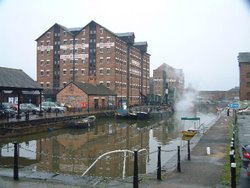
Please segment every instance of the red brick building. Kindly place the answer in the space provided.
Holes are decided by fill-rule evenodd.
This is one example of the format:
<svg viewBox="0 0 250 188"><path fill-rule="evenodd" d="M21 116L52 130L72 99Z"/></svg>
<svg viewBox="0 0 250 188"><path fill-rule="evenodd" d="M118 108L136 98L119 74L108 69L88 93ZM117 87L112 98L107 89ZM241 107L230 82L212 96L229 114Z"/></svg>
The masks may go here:
<svg viewBox="0 0 250 188"><path fill-rule="evenodd" d="M239 93L240 100L250 100L250 52L247 52L243 53L239 53L238 58L239 65L240 79L240 95Z"/></svg>
<svg viewBox="0 0 250 188"><path fill-rule="evenodd" d="M170 66L165 63L163 63L163 64L153 71L152 91L154 95L159 96L162 98L162 102L166 102L166 100L173 101L178 97L182 95L184 88L184 74L182 69L177 69Z"/></svg>
<svg viewBox="0 0 250 188"><path fill-rule="evenodd" d="M130 105L141 103L141 94L148 95L149 86L150 56L147 52L147 42L134 42L135 37L134 33L114 33L106 28L93 21L92 21L84 27L76 28L67 28L59 24L55 24L45 32L37 39L37 80L45 91L45 96L53 98L57 92L71 81L75 81L84 83L101 84L109 88L117 94L118 100L127 100Z"/></svg>
<svg viewBox="0 0 250 188"><path fill-rule="evenodd" d="M68 105L75 108L83 108L88 109L86 108L92 109L112 107L116 104L116 94L109 89L103 85L94 85L87 83L83 83L71 82L68 84L62 89L57 93L57 100L59 103Z"/></svg>

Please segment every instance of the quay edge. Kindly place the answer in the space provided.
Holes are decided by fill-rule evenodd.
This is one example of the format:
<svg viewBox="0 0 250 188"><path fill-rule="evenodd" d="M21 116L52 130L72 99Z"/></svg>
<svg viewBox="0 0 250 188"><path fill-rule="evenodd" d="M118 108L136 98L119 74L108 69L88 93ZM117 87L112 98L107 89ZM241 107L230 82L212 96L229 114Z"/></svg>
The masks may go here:
<svg viewBox="0 0 250 188"><path fill-rule="evenodd" d="M35 119L25 120L4 121L0 121L0 138L6 138L20 136L28 135L38 133L51 131L60 129L67 128L70 121L78 119L83 118L89 115L96 115L97 117L104 116L114 116L115 112L116 111L95 111L97 112L85 113L78 113L67 115L68 114L58 116L54 115L49 117L40 117Z"/></svg>

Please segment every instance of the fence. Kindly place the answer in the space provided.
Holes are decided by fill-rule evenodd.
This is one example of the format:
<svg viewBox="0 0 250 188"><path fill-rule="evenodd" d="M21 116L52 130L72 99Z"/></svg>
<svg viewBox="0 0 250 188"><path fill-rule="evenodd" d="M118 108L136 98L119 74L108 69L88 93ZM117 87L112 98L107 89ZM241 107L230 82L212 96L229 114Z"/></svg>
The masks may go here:
<svg viewBox="0 0 250 188"><path fill-rule="evenodd" d="M89 166L87 170L83 172L82 176L85 176L91 168L95 165L97 161L104 157L108 155L112 155L116 153L124 153L122 162L123 164L123 170L122 174L124 180L125 176L126 159L132 155L133 155L134 159L134 163L133 168L134 168L133 179L133 187L138 187L140 175L142 175L138 173L138 157L141 156L145 156L147 157L156 153L158 154L157 157L157 162L155 170L156 172L156 178L157 180L161 180L161 173L163 168L170 170L168 171L172 171L176 168L178 172L181 172L181 159L184 159L186 155L189 161L190 159L191 161L190 150L190 145L191 145L190 141L187 141L187 144L181 146L177 146L177 148L176 149L168 150L161 149L161 146L158 146L158 149L149 153L147 149L142 149L133 151L131 150L120 150L110 151L101 155L95 159L95 160L92 165ZM14 144L12 148L14 151L14 172L13 170L14 176L14 180L19 180L19 176L18 172L19 166L18 162L19 154L19 150L25 150L31 152L35 152L33 151L28 149L20 146L18 143L12 143ZM171 152L173 155L174 153L173 158L162 166L162 158L161 154L164 152L168 152L167 153ZM65 156L58 156L54 155L54 156L44 152L36 152L36 155L48 156L52 158L65 158ZM77 158L68 158L66 159L79 160L83 160L85 159ZM126 154L129 153L128 155Z"/></svg>

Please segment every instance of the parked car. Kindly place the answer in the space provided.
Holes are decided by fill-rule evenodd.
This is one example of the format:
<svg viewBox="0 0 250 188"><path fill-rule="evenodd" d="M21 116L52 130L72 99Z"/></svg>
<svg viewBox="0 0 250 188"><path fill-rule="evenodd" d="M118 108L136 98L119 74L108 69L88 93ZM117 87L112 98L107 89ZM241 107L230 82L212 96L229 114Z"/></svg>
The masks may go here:
<svg viewBox="0 0 250 188"><path fill-rule="evenodd" d="M250 177L250 163L248 163L247 172L247 176Z"/></svg>
<svg viewBox="0 0 250 188"><path fill-rule="evenodd" d="M65 107L61 106L60 106L54 102L42 102L42 108L48 112L57 112L55 113L61 112L65 112Z"/></svg>
<svg viewBox="0 0 250 188"><path fill-rule="evenodd" d="M61 104L61 106L65 107L67 111L71 111L72 107L70 104Z"/></svg>
<svg viewBox="0 0 250 188"><path fill-rule="evenodd" d="M9 118L16 117L14 116L18 113L16 111L12 109L8 106L2 103L1 105L0 103L0 117L3 118Z"/></svg>
<svg viewBox="0 0 250 188"><path fill-rule="evenodd" d="M20 108L21 112L26 113L38 114L40 111L40 107L37 106L31 103L22 103L21 105L20 103ZM41 112L42 112L44 111L42 107Z"/></svg>
<svg viewBox="0 0 250 188"><path fill-rule="evenodd" d="M247 168L249 163L250 163L250 143L247 144L246 143L243 147L242 145L242 160L243 168Z"/></svg>
<svg viewBox="0 0 250 188"><path fill-rule="evenodd" d="M250 115L250 108L248 107L243 109L238 110L238 112L237 113L241 115Z"/></svg>
<svg viewBox="0 0 250 188"><path fill-rule="evenodd" d="M16 111L17 111L18 107L18 105L14 103L3 102L2 105L3 103L6 107L7 105L9 109L10 108Z"/></svg>

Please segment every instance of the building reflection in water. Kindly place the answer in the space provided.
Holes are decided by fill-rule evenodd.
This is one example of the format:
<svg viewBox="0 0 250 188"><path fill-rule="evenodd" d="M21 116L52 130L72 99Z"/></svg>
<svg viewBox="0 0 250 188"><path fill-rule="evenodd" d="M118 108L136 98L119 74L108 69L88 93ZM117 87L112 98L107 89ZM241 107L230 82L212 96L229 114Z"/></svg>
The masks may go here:
<svg viewBox="0 0 250 188"><path fill-rule="evenodd" d="M93 162L101 155L107 152L120 149L137 150L145 148L149 153L156 150L159 145L163 146L168 144L173 139L177 138L179 135L179 128L171 117L169 120L151 123L146 121L130 122L120 122L105 120L101 121L94 127L88 130L75 130L69 129L59 133L59 134L54 133L51 135L45 135L38 137L35 135L27 141L32 141L36 137L36 147L33 152L36 153L36 158L33 162L33 166L36 166L38 170L63 174L82 175ZM124 153L115 153L104 157L98 161L86 175L94 176L117 177L122 177L123 167ZM154 156L148 155L144 152L139 154L139 174L147 174L149 162L156 171L157 162ZM133 154L127 153L125 176L133 176ZM4 157L0 155L0 159Z"/></svg>
<svg viewBox="0 0 250 188"><path fill-rule="evenodd" d="M126 123L114 124L109 123L97 126L93 129L88 131L76 130L66 134L63 134L49 138L41 139L37 142L37 147L40 154L37 159L40 161L38 168L46 171L60 172L66 174L74 174L81 175L95 160L99 156L109 151L121 149L125 149L134 150L148 147L148 129L138 129L136 124L130 124ZM87 175L113 177L122 176L123 162L124 153L115 153L100 159ZM131 176L133 173L133 155L127 153L126 176ZM140 173L146 173L146 154L140 156L139 160L140 162Z"/></svg>

